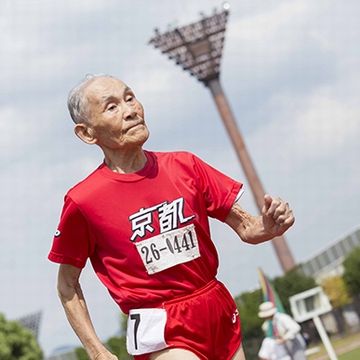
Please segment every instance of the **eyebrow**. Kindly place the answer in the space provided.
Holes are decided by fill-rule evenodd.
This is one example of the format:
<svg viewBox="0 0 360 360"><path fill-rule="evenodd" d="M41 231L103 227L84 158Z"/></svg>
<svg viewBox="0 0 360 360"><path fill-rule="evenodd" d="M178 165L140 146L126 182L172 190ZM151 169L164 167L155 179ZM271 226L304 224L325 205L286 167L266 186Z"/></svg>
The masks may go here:
<svg viewBox="0 0 360 360"><path fill-rule="evenodd" d="M112 101L117 99L116 96L112 95L105 95L101 97L101 99L103 103L108 103L106 102ZM125 94L129 92L133 92L132 89L127 86L124 90L123 94Z"/></svg>

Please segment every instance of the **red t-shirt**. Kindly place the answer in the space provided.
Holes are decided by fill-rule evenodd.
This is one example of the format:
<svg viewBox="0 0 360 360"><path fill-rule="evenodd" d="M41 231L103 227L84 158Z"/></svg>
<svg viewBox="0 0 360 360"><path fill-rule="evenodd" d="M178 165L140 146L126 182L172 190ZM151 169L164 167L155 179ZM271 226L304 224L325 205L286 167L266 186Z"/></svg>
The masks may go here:
<svg viewBox="0 0 360 360"><path fill-rule="evenodd" d="M208 216L224 221L243 186L208 165L191 153L183 152L163 153L146 151L147 162L144 168L138 172L129 174L115 173L104 164L100 165L94 172L67 193L59 225L54 237L52 248L48 256L51 261L83 268L89 257L97 275L107 288L113 298L125 313L134 308L157 307L167 300L190 293L203 286L216 276L218 265L218 256L210 235ZM190 261L172 266L154 273L149 273L145 267L145 261L155 261L170 249L161 249L152 244L148 248L142 259L137 245L145 240L175 232L193 224L197 239L200 256ZM189 248L190 241L173 237L170 242L166 240L171 251L176 253Z"/></svg>

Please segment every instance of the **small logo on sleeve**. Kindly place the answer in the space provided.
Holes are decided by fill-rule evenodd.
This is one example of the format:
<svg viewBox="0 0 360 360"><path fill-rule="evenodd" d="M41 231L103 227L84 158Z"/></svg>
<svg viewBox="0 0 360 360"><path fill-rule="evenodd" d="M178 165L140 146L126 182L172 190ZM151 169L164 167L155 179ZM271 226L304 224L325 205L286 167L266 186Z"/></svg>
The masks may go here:
<svg viewBox="0 0 360 360"><path fill-rule="evenodd" d="M239 313L238 309L236 309L232 316L232 323L235 324L237 320L238 316L239 318Z"/></svg>
<svg viewBox="0 0 360 360"><path fill-rule="evenodd" d="M59 237L61 234L60 230L57 229L54 234L55 237Z"/></svg>

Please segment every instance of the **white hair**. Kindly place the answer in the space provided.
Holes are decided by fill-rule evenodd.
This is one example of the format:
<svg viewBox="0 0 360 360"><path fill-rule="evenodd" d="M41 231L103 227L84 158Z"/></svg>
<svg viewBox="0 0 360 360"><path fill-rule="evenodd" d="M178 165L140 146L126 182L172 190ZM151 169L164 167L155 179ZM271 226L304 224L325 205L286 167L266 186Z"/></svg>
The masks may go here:
<svg viewBox="0 0 360 360"><path fill-rule="evenodd" d="M87 122L88 118L88 104L87 99L84 95L84 91L90 83L98 78L110 78L115 79L115 77L111 75L105 74L87 74L69 93L67 104L71 117L75 124Z"/></svg>

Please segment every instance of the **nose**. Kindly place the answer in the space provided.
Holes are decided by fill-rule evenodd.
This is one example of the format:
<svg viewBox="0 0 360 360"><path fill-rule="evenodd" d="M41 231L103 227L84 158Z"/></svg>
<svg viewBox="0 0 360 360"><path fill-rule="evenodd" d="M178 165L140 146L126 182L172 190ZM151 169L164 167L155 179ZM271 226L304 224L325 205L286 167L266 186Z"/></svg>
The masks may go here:
<svg viewBox="0 0 360 360"><path fill-rule="evenodd" d="M124 114L123 115L125 120L130 120L135 118L136 116L136 112L134 107L129 104L126 103L125 106L124 110Z"/></svg>

